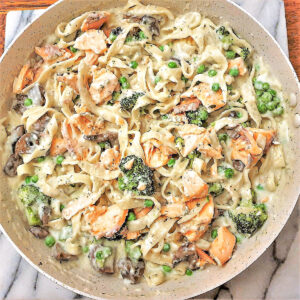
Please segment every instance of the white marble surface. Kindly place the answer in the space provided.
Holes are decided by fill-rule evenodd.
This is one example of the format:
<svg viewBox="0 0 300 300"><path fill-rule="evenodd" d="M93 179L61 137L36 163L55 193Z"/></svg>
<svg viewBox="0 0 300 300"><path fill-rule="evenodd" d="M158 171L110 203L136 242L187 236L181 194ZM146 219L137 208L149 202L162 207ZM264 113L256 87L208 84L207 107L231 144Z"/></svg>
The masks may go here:
<svg viewBox="0 0 300 300"><path fill-rule="evenodd" d="M299 222L299 207L297 206L285 227L276 240L266 251L262 256L245 271L224 285L194 299L300 299L300 253L299 249L300 241L300 234L298 230ZM0 231L0 256L1 260L0 275L0 299L24 299L28 300L35 299L51 300L56 299L86 299L54 283L39 273L24 260L20 256ZM235 0L235 2L242 6L264 25L277 40L285 52L288 53L285 17L284 10L284 3L280 0ZM24 26L42 13L42 11L27 11L23 12L10 12L7 17L6 46L12 41L14 37Z"/></svg>

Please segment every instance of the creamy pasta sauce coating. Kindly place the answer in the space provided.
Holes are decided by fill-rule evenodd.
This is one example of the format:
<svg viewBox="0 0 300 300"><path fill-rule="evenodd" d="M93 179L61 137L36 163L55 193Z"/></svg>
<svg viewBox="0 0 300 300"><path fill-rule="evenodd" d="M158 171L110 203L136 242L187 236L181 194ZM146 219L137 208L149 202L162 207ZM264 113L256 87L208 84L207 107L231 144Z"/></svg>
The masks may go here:
<svg viewBox="0 0 300 300"><path fill-rule="evenodd" d="M4 171L27 218L29 231L36 237L44 240L45 245L55 249L54 259L66 262L72 260L88 263L89 268L98 272L122 277L126 282L135 283L144 278L149 285L158 285L169 279L191 274L196 270L204 268L211 264L222 266L229 260L239 243L255 234L264 224L268 217L268 205L277 189L285 167L282 143L287 143L285 113L286 108L280 85L271 75L250 44L235 34L229 24L215 24L197 11L175 16L166 7L146 6L135 0L130 0L125 7L112 10L87 12L66 23L59 24L54 34L34 49L35 56L24 65L14 83L13 90L15 98L7 118L1 120L1 134L5 140Z"/></svg>

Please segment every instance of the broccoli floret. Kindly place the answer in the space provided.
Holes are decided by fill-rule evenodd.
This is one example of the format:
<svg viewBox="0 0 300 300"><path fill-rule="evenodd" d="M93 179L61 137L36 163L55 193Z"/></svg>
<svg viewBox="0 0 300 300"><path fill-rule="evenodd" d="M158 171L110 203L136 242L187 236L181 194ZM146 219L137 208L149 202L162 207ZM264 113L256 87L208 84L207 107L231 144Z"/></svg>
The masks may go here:
<svg viewBox="0 0 300 300"><path fill-rule="evenodd" d="M240 55L243 59L244 60L246 60L250 54L250 50L247 48L242 48Z"/></svg>
<svg viewBox="0 0 300 300"><path fill-rule="evenodd" d="M119 178L118 181L119 189L123 191L128 190L138 194L139 195L145 195L149 196L153 194L154 190L153 171L149 167L145 165L142 159L133 155L129 155L121 160L119 167L124 174L124 176Z"/></svg>
<svg viewBox="0 0 300 300"><path fill-rule="evenodd" d="M220 27L215 31L219 34L218 35L223 37L224 36L228 36L230 34L229 31L224 27L226 26L222 26Z"/></svg>
<svg viewBox="0 0 300 300"><path fill-rule="evenodd" d="M186 112L186 116L188 120L189 124L194 124L198 126L202 126L204 122L208 119L208 112L203 108L201 108L196 111L190 111Z"/></svg>
<svg viewBox="0 0 300 300"><path fill-rule="evenodd" d="M29 206L37 202L50 203L51 198L42 193L36 186L32 185L23 185L19 188L18 192L18 196L20 200L25 206Z"/></svg>
<svg viewBox="0 0 300 300"><path fill-rule="evenodd" d="M98 144L101 148L101 150L102 152L106 150L111 148L111 145L109 141L103 141L105 142L101 142Z"/></svg>
<svg viewBox="0 0 300 300"><path fill-rule="evenodd" d="M236 209L229 211L229 215L235 223L237 228L237 231L242 234L247 234L251 235L260 228L261 228L268 217L265 205L263 204L254 204L251 199L248 201L242 201L240 205Z"/></svg>
<svg viewBox="0 0 300 300"><path fill-rule="evenodd" d="M209 188L209 193L214 194L212 195L217 196L223 193L223 188L221 184L219 183L213 183Z"/></svg>
<svg viewBox="0 0 300 300"><path fill-rule="evenodd" d="M184 139L181 137L176 137L175 139L175 143L176 147L180 150L182 150L182 149L184 146Z"/></svg>
<svg viewBox="0 0 300 300"><path fill-rule="evenodd" d="M139 97L144 95L144 93L138 92L133 92L132 95L122 98L120 103L123 110L131 111L132 109L135 105Z"/></svg>

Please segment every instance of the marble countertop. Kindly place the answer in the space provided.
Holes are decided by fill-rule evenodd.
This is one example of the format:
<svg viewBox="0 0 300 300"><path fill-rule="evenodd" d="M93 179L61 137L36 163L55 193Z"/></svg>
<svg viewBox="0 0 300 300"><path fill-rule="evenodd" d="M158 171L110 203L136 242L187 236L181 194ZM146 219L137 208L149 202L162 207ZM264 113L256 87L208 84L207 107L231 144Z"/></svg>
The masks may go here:
<svg viewBox="0 0 300 300"><path fill-rule="evenodd" d="M261 257L246 270L236 277L225 284L207 293L192 299L300 299L300 234L298 229L299 225L299 205L297 205L285 227L277 238ZM70 299L88 299L72 292L58 285L39 273L20 256L4 235L0 231L0 255L1 259L0 278L0 299L24 299L28 300L37 299L49 300ZM288 53L286 25L283 0L233 0L248 11L267 28L279 43L286 54ZM42 13L42 11L17 11L8 13L6 29L6 47L12 41L14 37L24 26Z"/></svg>

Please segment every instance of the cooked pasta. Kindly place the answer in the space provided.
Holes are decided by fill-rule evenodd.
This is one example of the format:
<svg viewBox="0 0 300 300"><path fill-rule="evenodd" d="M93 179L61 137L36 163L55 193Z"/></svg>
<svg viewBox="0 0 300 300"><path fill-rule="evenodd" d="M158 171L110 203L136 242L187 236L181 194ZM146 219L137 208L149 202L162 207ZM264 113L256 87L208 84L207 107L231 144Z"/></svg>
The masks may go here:
<svg viewBox="0 0 300 300"><path fill-rule="evenodd" d="M124 8L87 12L67 23L59 24L55 32L42 43L21 70L13 85L15 97L11 110L1 122L1 139L6 140L4 155L4 170L19 202L26 215L30 232L36 237L44 240L46 246L55 248L55 258L61 262L87 257L93 269L100 273L115 274L134 284L143 276L149 285L157 285L169 279L187 275L210 264L223 265L230 259L237 244L253 235L268 218L267 207L277 189L286 165L281 142L285 137L280 133L279 124L283 124L287 113L280 84L271 75L262 60L255 53L251 45L237 35L228 24L215 24L197 11L175 16L167 8L145 5L136 0L130 0Z"/></svg>

